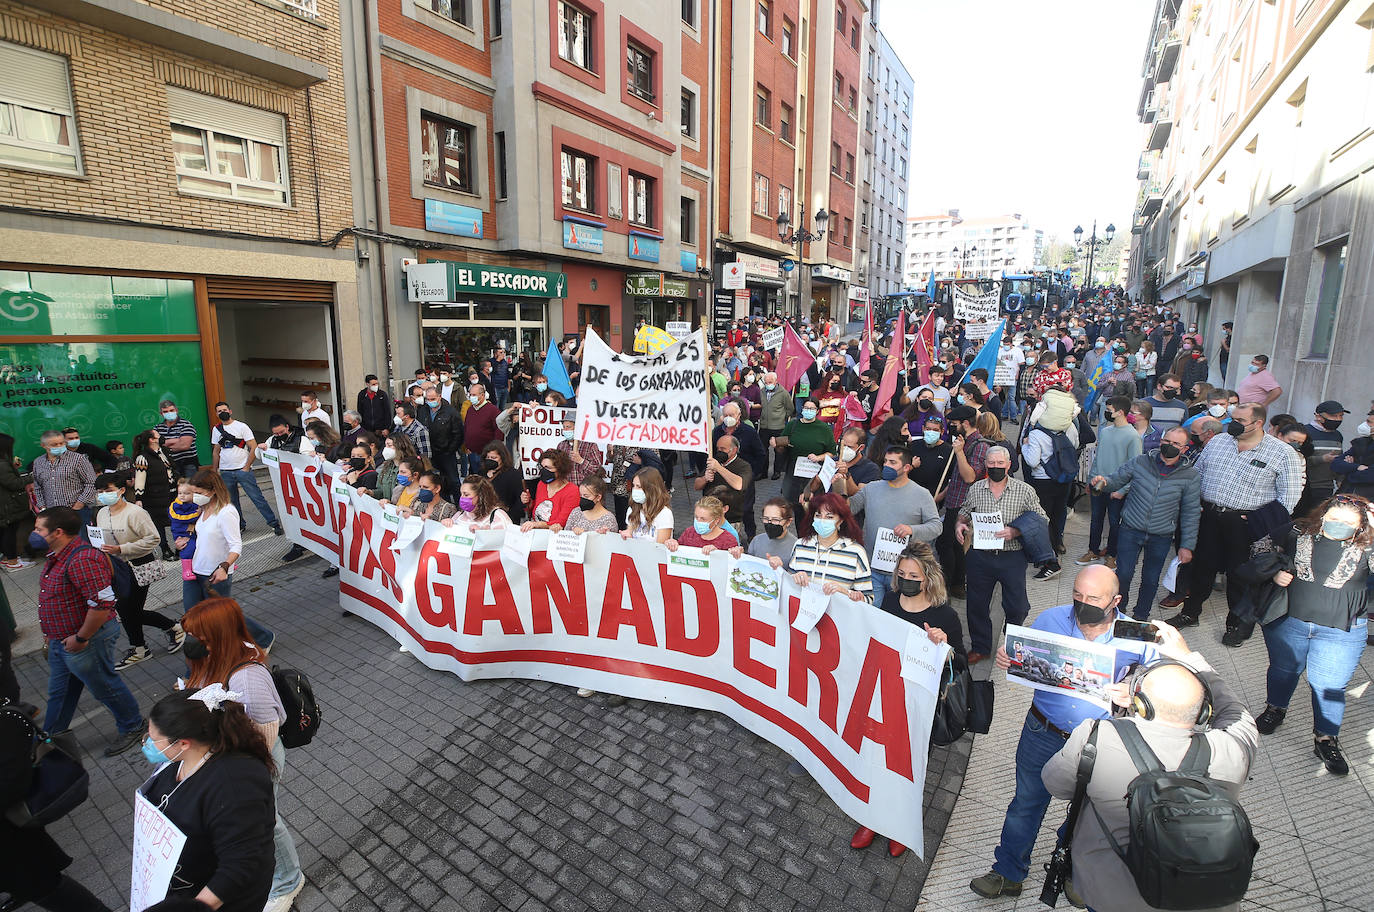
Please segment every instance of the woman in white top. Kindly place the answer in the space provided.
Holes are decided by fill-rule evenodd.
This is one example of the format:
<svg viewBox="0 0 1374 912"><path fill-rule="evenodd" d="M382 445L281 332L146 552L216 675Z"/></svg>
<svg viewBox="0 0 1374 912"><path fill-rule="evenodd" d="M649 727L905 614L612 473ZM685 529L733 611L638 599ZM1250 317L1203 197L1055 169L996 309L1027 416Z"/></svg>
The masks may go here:
<svg viewBox="0 0 1374 912"><path fill-rule="evenodd" d="M464 524L474 530L505 529L512 525L510 517L501 506L501 502L490 480L484 475L473 474L466 477L461 485L458 505L459 511L457 515L441 520L444 525Z"/></svg>
<svg viewBox="0 0 1374 912"><path fill-rule="evenodd" d="M105 542L101 550L132 565L143 566L157 563L160 540L159 530L149 515L142 507L125 500L127 476L121 473L106 473L97 477L94 484L100 508L95 518L95 525L104 532ZM152 626L164 631L168 637L168 652L173 653L182 648L183 635L180 625L163 615L145 609L149 584L139 584L135 578L128 594L118 599L116 607L131 647L127 654L115 667L120 671L151 656L143 634L143 626Z"/></svg>
<svg viewBox="0 0 1374 912"><path fill-rule="evenodd" d="M211 467L201 467L189 481L194 502L202 508L196 523L196 546L192 562L193 580L183 580L183 610L188 611L203 599L216 596L229 597L232 583L231 575L242 549L238 511L232 504L229 493L219 472ZM267 628L247 617L245 612L245 621L257 644L269 651L276 636ZM175 543L178 550L185 548L186 540L179 537Z"/></svg>
<svg viewBox="0 0 1374 912"><path fill-rule="evenodd" d="M625 518L625 528L620 534L623 539L644 539L664 543L671 538L674 530L674 519L671 509L671 498L659 473L651 469L641 469L632 476L629 488L630 503Z"/></svg>
<svg viewBox="0 0 1374 912"><path fill-rule="evenodd" d="M1155 381L1158 356L1152 343L1144 339L1135 357L1136 364L1135 369L1137 392L1137 396L1141 398L1148 396L1152 393Z"/></svg>

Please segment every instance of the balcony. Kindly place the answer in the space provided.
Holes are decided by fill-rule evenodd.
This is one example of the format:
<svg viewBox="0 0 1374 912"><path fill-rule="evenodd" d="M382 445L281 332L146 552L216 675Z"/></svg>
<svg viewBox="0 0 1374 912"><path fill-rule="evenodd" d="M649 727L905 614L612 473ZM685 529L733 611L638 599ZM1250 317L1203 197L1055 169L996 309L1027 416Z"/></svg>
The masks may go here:
<svg viewBox="0 0 1374 912"><path fill-rule="evenodd" d="M1137 215L1134 220L1131 231L1132 235L1143 235L1148 222L1147 218L1141 215Z"/></svg>
<svg viewBox="0 0 1374 912"><path fill-rule="evenodd" d="M1164 183L1155 177L1145 181L1141 187L1137 207L1141 217L1148 219L1160 210L1164 196Z"/></svg>
<svg viewBox="0 0 1374 912"><path fill-rule="evenodd" d="M1143 152L1140 157L1138 163L1137 179L1144 180L1149 178L1154 170L1158 165L1161 156L1159 152Z"/></svg>
<svg viewBox="0 0 1374 912"><path fill-rule="evenodd" d="M305 18L312 19L318 18L318 0L276 0L280 5L300 15Z"/></svg>
<svg viewBox="0 0 1374 912"><path fill-rule="evenodd" d="M1157 116L1153 123L1146 149L1153 151L1162 150L1167 144L1172 128L1172 119L1167 116Z"/></svg>
<svg viewBox="0 0 1374 912"><path fill-rule="evenodd" d="M1156 83L1168 82L1171 78L1181 52L1182 42L1179 32L1175 31L1169 34L1159 45L1156 51L1154 74L1153 78Z"/></svg>

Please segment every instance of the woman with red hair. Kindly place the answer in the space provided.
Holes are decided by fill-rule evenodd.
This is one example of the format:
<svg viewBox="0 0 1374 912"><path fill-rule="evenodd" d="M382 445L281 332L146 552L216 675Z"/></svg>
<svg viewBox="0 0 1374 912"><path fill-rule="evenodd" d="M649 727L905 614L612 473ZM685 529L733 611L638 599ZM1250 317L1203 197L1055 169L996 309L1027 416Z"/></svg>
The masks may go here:
<svg viewBox="0 0 1374 912"><path fill-rule="evenodd" d="M853 601L871 601L873 589L868 555L862 543L862 529L853 516L845 499L837 494L827 492L814 496L798 523L799 537L787 566L798 586L807 587L813 581L821 583L824 594L844 593ZM770 564L777 570L784 566L780 557L769 557Z"/></svg>
<svg viewBox="0 0 1374 912"><path fill-rule="evenodd" d="M276 802L280 778L285 768L285 751L278 733L286 715L267 664L267 654L255 644L248 632L242 611L236 599L215 596L193 605L181 621L186 635L182 650L190 666L188 688L196 689L218 683L237 695L234 700L243 704L248 717L269 747L275 769L273 775L273 797ZM294 842L278 811L273 832L275 862L271 890L264 912L286 912L306 883Z"/></svg>

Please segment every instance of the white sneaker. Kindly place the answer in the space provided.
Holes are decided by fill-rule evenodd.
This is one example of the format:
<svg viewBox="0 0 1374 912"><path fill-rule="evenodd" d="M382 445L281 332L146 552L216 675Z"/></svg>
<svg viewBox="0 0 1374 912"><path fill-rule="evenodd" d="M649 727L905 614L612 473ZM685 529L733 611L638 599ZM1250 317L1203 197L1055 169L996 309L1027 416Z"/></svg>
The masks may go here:
<svg viewBox="0 0 1374 912"><path fill-rule="evenodd" d="M303 889L306 882L303 874L297 885L288 893L275 898L269 898L263 909L263 912L286 912L292 907L294 900Z"/></svg>
<svg viewBox="0 0 1374 912"><path fill-rule="evenodd" d="M596 693L596 691L583 687L577 689L577 696L584 698L593 697Z"/></svg>
<svg viewBox="0 0 1374 912"><path fill-rule="evenodd" d="M0 560L0 567L9 572L17 572L27 568L33 566L35 562L21 558L16 558L12 560Z"/></svg>
<svg viewBox="0 0 1374 912"><path fill-rule="evenodd" d="M146 660L151 657L151 652L145 647L131 647L125 657L115 666L115 670L123 670L141 662Z"/></svg>
<svg viewBox="0 0 1374 912"><path fill-rule="evenodd" d="M174 654L182 649L186 635L180 623L177 623L167 631L168 643L169 644L167 650L168 654Z"/></svg>

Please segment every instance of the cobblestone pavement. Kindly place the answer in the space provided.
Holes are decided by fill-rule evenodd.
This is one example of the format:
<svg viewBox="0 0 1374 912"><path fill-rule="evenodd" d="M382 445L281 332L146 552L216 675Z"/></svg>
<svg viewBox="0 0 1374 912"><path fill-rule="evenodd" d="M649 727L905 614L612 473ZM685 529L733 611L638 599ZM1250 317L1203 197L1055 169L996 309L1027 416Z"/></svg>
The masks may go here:
<svg viewBox="0 0 1374 912"><path fill-rule="evenodd" d="M604 696L580 700L570 688L522 679L464 683L451 674L429 670L372 625L339 615L335 580L319 578L324 562L311 557L237 582L233 591L249 612L279 633L273 661L306 670L325 709L323 729L312 745L289 752L281 799L283 814L298 843L308 885L296 903L303 910L622 910L912 910L928 866L911 852L892 860L882 839L862 853L847 845L855 827L809 778L791 779L786 754L718 714L634 700L612 707ZM77 860L69 872L119 909L129 887L132 792L151 770L138 752L100 760L99 751L114 732L109 713L87 697L73 727L89 757L92 799L50 831ZM925 830L929 853L938 845L960 787L971 738L934 751L927 776ZM124 673L145 709L168 691L184 663L162 653ZM26 698L43 703L46 669L36 651L15 662ZM679 479L674 505L680 523L691 514ZM758 502L777 491L778 482L765 482ZM275 554L281 539L264 543Z"/></svg>

